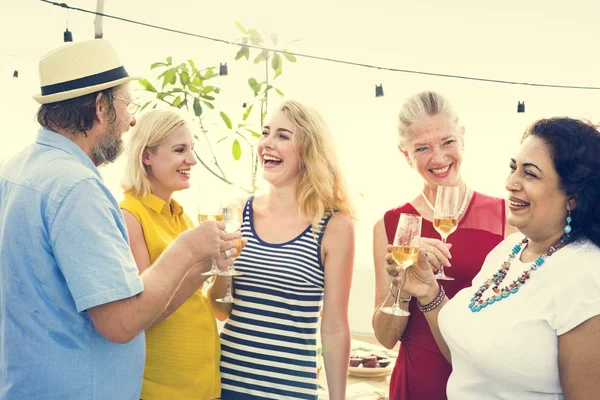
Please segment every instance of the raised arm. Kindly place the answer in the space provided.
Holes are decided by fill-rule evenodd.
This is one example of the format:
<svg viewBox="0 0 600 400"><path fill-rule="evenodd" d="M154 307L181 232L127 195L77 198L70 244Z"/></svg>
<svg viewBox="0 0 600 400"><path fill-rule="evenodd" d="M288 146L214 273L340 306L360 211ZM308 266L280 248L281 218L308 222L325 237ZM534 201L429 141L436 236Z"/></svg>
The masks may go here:
<svg viewBox="0 0 600 400"><path fill-rule="evenodd" d="M218 248L224 249L234 247L234 241L223 242L219 237L228 238L222 231L224 224L213 221L208 221L198 227L184 232L166 249L155 263L140 275L144 284L144 291L135 296L93 307L87 310L96 328L100 334L109 340L121 343L125 343L131 340L143 330L148 329L157 318L163 314L179 288L188 271L199 262L209 262L210 258Z"/></svg>
<svg viewBox="0 0 600 400"><path fill-rule="evenodd" d="M404 290L417 299L421 305L429 305L440 296L441 302L433 309L423 313L427 320L434 338L441 352L448 361L451 362L451 358L449 349L441 334L438 322L438 314L448 301L448 298L441 293L441 287L435 279L432 268L426 256L425 250L421 249L419 254L418 263L405 270L394 262L390 253L392 246L387 246L388 254L386 258L388 272L392 275L395 275L395 279L402 285Z"/></svg>
<svg viewBox="0 0 600 400"><path fill-rule="evenodd" d="M197 264L189 270L167 307L152 323L148 328L151 328L162 321L174 312L201 287L208 277L201 274L210 268L210 262L206 260ZM141 275L150 265L150 261L149 254L142 227L138 220L128 210L122 210L127 226L130 242L130 247L140 273Z"/></svg>
<svg viewBox="0 0 600 400"><path fill-rule="evenodd" d="M352 220L344 214L335 214L329 222L322 241L324 256L325 284L323 310L323 315L321 325L321 336L323 348L323 354L329 391L329 399L334 400L344 400L345 396L351 337L348 319L348 307L353 268L355 244L354 226Z"/></svg>
<svg viewBox="0 0 600 400"><path fill-rule="evenodd" d="M393 285L390 291L390 285L392 281L386 270L386 263L385 258L388 253L386 250L388 243L385 227L384 220L380 219L374 226L373 237L373 253L375 272L375 306L372 318L372 324L376 338L383 346L389 349L394 347L403 333L407 325L408 317L403 317L395 316L381 312L379 307L386 306L391 306L395 300L391 292L393 290L396 294L398 290L398 285ZM408 311L408 302L401 302L400 307ZM408 293L401 291L400 296L404 298L409 297Z"/></svg>

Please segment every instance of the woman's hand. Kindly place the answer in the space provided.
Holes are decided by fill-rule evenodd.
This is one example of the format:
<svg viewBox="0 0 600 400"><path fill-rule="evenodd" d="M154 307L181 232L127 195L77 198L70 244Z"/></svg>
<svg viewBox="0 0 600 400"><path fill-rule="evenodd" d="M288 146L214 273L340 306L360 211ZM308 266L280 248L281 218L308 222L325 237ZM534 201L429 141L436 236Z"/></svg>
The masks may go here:
<svg viewBox="0 0 600 400"><path fill-rule="evenodd" d="M427 253L426 255L429 262L434 273L437 273L440 267L440 266L447 267L452 267L450 260L452 258L451 254L449 250L451 248L452 244L449 243L445 244L439 239L427 238L420 238L420 247Z"/></svg>
<svg viewBox="0 0 600 400"><path fill-rule="evenodd" d="M396 264L392 257L392 246L388 245L387 249L388 253L386 256L387 267L386 268L388 273L392 278L392 282L403 289L401 290L415 297L420 298L428 297L433 292L437 291L438 284L435 278L434 273L427 256L431 257L424 249L420 249L417 263L404 270L403 267Z"/></svg>
<svg viewBox="0 0 600 400"><path fill-rule="evenodd" d="M451 267L450 259L452 258L451 254L449 250L453 245L449 243L445 244L440 240L431 238L422 238L420 240L420 247L426 252L426 256L432 269L434 274L437 273L441 265L445 267ZM398 286L398 282L395 278L397 274L396 267L401 268L397 266L391 257L391 246L388 245L387 250L389 254L386 256L387 266L387 271L392 279L392 283L396 286Z"/></svg>

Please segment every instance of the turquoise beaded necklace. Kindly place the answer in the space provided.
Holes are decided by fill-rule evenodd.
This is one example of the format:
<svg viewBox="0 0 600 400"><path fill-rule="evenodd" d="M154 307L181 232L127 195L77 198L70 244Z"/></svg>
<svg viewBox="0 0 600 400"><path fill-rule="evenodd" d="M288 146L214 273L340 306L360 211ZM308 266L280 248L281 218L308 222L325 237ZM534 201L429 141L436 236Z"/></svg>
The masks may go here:
<svg viewBox="0 0 600 400"><path fill-rule="evenodd" d="M530 274L544 264L546 258L553 254L568 243L569 235L565 234L557 243L551 246L546 252L535 259L528 270L524 271L522 275L511 283L503 288L499 287L509 271L511 263L520 251L523 246L528 243L529 239L525 238L514 246L508 260L503 263L497 273L492 276L492 278L486 280L475 293L470 302L469 309L473 312L478 312L494 303L499 302L518 292L520 287L530 278ZM483 300L483 294L491 285L495 294Z"/></svg>

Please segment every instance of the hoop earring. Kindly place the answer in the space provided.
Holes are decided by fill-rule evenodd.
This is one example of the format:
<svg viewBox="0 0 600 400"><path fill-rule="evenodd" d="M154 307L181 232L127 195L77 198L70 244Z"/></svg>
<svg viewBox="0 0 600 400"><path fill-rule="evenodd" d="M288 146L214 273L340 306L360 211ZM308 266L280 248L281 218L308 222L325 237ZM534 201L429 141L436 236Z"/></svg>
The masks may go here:
<svg viewBox="0 0 600 400"><path fill-rule="evenodd" d="M569 235L571 233L572 229L572 228L570 225L571 221L572 222L571 212L572 211L568 210L568 215L566 218L567 224L564 228L564 231L566 235Z"/></svg>

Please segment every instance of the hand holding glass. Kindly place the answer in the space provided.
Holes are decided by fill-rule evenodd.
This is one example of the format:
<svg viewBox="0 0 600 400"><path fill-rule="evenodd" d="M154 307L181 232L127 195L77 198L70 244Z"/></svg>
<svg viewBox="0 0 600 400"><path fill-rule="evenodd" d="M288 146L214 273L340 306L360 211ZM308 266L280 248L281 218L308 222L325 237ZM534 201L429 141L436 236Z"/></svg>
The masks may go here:
<svg viewBox="0 0 600 400"><path fill-rule="evenodd" d="M445 244L448 237L451 234L457 229L459 214L459 189L455 186L439 186L437 190L436 200L434 212L434 227L441 237L443 243ZM443 265L440 265L438 272L435 276L437 280L454 280L454 278L447 276L444 272Z"/></svg>
<svg viewBox="0 0 600 400"><path fill-rule="evenodd" d="M209 220L223 221L223 212L221 203L219 199L215 197L207 197L198 199L198 221L200 224ZM212 265L210 270L206 272L202 273L202 275L215 275L221 272L217 265L215 258L212 258Z"/></svg>
<svg viewBox="0 0 600 400"><path fill-rule="evenodd" d="M235 232L240 230L242 222L242 208L236 204L227 204L223 209L223 222L225 223L227 232ZM220 271L218 275L227 276L227 291L225 297L216 300L217 302L226 303L233 303L234 301L231 289L233 277L241 275L243 274L235 269L232 262L226 271ZM236 254L231 257L235 259L242 252L242 239L238 238L236 241Z"/></svg>
<svg viewBox="0 0 600 400"><path fill-rule="evenodd" d="M394 240L392 246L392 257L396 263L400 265L405 270L417 262L419 251L419 244L421 232L422 218L419 216L411 214L400 214L400 216ZM391 307L380 307L382 312L397 316L407 316L411 314L399 307L399 300L401 287L399 287L394 303Z"/></svg>

